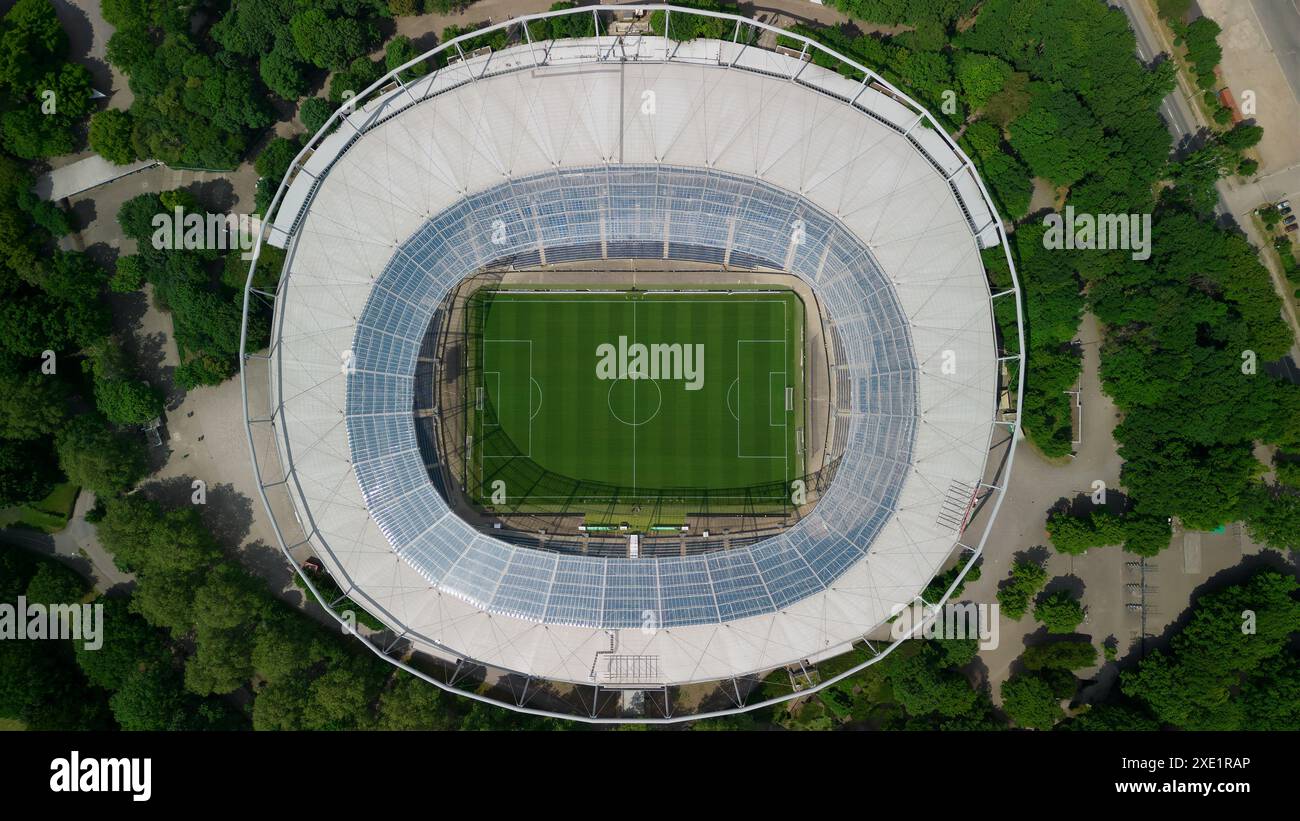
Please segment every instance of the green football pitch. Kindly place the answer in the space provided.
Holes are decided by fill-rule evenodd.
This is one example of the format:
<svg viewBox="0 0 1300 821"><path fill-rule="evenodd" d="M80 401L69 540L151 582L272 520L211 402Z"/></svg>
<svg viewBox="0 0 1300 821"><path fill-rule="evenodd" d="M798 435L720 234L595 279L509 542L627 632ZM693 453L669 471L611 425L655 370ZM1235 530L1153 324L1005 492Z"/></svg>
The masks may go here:
<svg viewBox="0 0 1300 821"><path fill-rule="evenodd" d="M467 472L471 494L479 504L501 510L619 515L626 507L646 505L683 516L701 506L718 513L726 510L768 512L786 508L792 480L803 476L803 459L798 450L803 422L802 303L792 291L574 293L484 289L470 299L467 383L473 435Z"/></svg>

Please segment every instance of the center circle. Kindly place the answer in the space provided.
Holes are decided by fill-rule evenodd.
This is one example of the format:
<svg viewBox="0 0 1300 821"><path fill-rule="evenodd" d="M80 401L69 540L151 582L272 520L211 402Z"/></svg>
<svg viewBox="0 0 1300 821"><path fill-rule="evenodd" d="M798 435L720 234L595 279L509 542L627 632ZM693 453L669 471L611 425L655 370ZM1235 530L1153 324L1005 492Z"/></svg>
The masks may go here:
<svg viewBox="0 0 1300 821"><path fill-rule="evenodd" d="M662 407L662 391L655 380L647 380L620 379L612 382L607 397L607 403L614 418L623 424L634 427L643 425L655 418ZM636 383L646 383L641 386Z"/></svg>

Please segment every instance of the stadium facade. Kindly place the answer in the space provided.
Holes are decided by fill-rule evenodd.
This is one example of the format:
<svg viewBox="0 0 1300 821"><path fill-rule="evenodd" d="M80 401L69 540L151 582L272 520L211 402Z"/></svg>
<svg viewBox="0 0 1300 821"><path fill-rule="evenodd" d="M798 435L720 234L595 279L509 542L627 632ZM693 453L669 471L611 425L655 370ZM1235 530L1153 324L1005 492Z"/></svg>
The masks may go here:
<svg viewBox="0 0 1300 821"><path fill-rule="evenodd" d="M517 709L593 721L672 721L755 707L754 683L774 668L802 670L869 640L862 667L892 650L885 623L956 559L962 576L978 557L1001 499L1014 438L1021 386L1020 297L1016 284L991 290L980 252L1006 243L1000 219L973 165L929 114L870 70L814 43L742 17L659 6L585 7L517 18L472 34L510 31L512 46L466 53L455 39L405 65L354 98L307 144L280 187L262 239L288 251L275 294L248 287L245 311L262 299L274 304L271 346L244 356L245 407L255 470L282 549L295 565L315 554L347 596L390 628L361 638L377 653L438 685ZM835 478L813 511L781 535L739 548L696 555L629 558L569 555L505 542L461 519L432 485L415 438L414 377L426 329L447 291L486 266L620 258L683 260L784 271L803 279L821 301L843 347L833 378L843 387L836 421L847 444ZM726 41L610 33L609 16L639 9L684 14L727 20L735 35ZM598 37L534 42L524 23L571 14L592 15ZM715 686L733 701L681 707L683 689ZM441 53L455 55L444 67L417 79L399 80L400 71ZM993 310L1004 299L1017 337L1001 342ZM445 660L444 667L406 663L411 649ZM624 695L652 695L628 716Z"/></svg>

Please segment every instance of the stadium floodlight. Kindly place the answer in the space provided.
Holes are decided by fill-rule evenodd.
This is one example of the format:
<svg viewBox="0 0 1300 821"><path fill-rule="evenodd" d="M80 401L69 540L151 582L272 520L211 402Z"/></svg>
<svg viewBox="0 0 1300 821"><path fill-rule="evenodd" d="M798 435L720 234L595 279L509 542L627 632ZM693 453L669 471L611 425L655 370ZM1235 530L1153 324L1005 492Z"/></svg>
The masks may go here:
<svg viewBox="0 0 1300 821"><path fill-rule="evenodd" d="M446 690L529 713L594 722L675 722L753 709L825 687L883 658L897 646L886 624L957 557L958 570L939 603L947 599L980 555L1005 492L1023 387L1022 314L1019 288L1001 220L973 165L933 116L870 69L801 36L732 14L656 5L582 7L513 18L455 38L388 73L337 110L294 160L264 222L245 290L242 387L253 469L279 545L313 593L321 595L301 561L317 556L345 598L386 625L357 637L384 659ZM547 266L613 259L650 259L779 272L812 292L834 329L832 432L843 452L818 502L781 533L697 553L647 554L649 530L631 543L636 555L588 555L506 540L498 529L473 523L431 481L414 413L424 343L439 307L462 281L494 266ZM253 285L262 242L284 249L285 261L273 296ZM249 319L264 315L272 307L269 346L249 351ZM854 662L818 682L809 668L849 651ZM778 414L795 408L797 389L781 381L771 393ZM768 673L785 668L806 678L806 686L773 689ZM983 252L999 253L1010 279L991 286ZM644 36L615 18L648 11L656 36ZM677 41L693 16L723 35ZM786 346L756 367L789 377ZM596 36L551 40L552 31L579 32L588 16ZM609 367L626 370L627 351L609 349Z"/></svg>

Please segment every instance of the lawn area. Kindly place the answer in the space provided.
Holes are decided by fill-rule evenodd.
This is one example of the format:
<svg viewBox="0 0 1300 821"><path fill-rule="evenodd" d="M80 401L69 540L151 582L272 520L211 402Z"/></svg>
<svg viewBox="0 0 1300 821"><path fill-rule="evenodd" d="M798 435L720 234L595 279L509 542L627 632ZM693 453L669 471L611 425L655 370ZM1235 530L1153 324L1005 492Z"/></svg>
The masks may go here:
<svg viewBox="0 0 1300 821"><path fill-rule="evenodd" d="M710 509L781 510L788 503L790 482L803 476L804 462L799 446L803 422L802 303L791 290L735 292L618 292L594 293L482 290L472 298L467 405L473 412L474 443L468 468L475 501L498 510L587 509L678 501L684 510L706 503Z"/></svg>
<svg viewBox="0 0 1300 821"><path fill-rule="evenodd" d="M18 526L50 533L58 532L64 528L72 514L80 488L72 483L64 483L59 485L44 499L18 506L0 509L0 527Z"/></svg>

